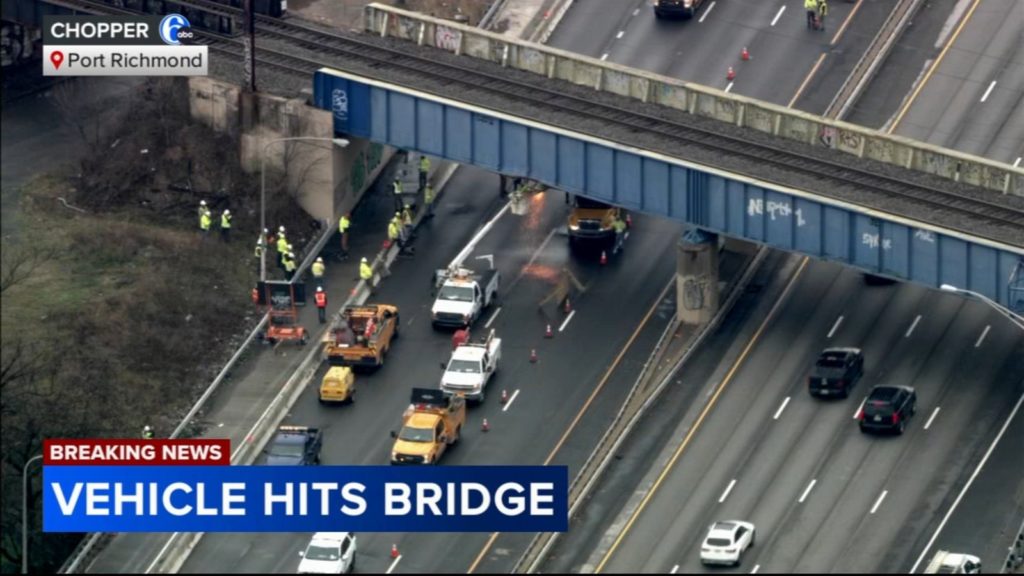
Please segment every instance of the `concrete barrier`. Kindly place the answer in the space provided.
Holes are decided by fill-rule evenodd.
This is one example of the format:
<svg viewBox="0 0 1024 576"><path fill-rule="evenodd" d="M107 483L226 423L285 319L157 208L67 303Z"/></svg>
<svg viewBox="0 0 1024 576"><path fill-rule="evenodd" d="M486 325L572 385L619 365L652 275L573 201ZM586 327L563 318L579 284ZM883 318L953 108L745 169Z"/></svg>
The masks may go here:
<svg viewBox="0 0 1024 576"><path fill-rule="evenodd" d="M1024 196L1024 169L1002 163L843 122L652 73L615 64L456 23L384 5L374 3L365 7L364 24L366 31L377 35L397 38L548 77L562 80L646 102L651 102L811 145L830 148L862 158L868 158L1007 194Z"/></svg>

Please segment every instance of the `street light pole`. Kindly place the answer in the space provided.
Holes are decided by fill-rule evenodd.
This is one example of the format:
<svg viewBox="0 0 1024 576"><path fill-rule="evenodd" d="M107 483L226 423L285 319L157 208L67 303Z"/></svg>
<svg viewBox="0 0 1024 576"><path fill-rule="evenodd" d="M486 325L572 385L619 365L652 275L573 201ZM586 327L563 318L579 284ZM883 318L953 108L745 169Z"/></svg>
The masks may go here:
<svg viewBox="0 0 1024 576"><path fill-rule="evenodd" d="M987 304L1009 320L1014 325L1024 331L1024 316L1019 315L984 295L975 291L964 289L948 284L941 284L940 289L944 291L964 294L973 296Z"/></svg>
<svg viewBox="0 0 1024 576"><path fill-rule="evenodd" d="M40 459L44 456L40 454L29 459L25 464L23 468L23 492L22 537L22 574L28 574L28 561L29 555L28 532L28 494L28 467L35 461Z"/></svg>
<svg viewBox="0 0 1024 576"><path fill-rule="evenodd" d="M261 184L260 207L260 235L266 229L265 210L265 168L266 154L268 149L271 144L290 141L329 141L340 147L345 148L350 144L350 140L339 138L315 137L289 137L270 140L264 143L261 154ZM265 245L261 254L260 273L260 281L266 281L266 254L270 247Z"/></svg>

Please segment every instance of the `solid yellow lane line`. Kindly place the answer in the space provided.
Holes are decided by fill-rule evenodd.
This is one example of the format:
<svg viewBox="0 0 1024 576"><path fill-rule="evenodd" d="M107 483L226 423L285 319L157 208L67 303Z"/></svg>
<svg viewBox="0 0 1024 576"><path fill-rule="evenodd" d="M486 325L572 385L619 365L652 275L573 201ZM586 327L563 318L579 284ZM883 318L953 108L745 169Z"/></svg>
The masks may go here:
<svg viewBox="0 0 1024 576"><path fill-rule="evenodd" d="M791 108L795 103L818 70L826 57L827 53L821 53L811 70L805 78L790 101L786 106Z"/></svg>
<svg viewBox="0 0 1024 576"><path fill-rule="evenodd" d="M938 57L932 64L925 76L918 84L915 88L910 97L905 103L887 132L888 134L892 134L896 129L911 106L914 102L925 85L935 72L958 37L980 3L980 0L974 0L974 2L946 44Z"/></svg>
<svg viewBox="0 0 1024 576"><path fill-rule="evenodd" d="M545 466L549 465L568 438L621 361L625 354L632 345L674 283L674 276L659 295L618 354L597 385L543 463ZM493 545L500 533L496 532L491 534L489 538L468 569L466 573L473 573Z"/></svg>
<svg viewBox="0 0 1024 576"><path fill-rule="evenodd" d="M677 461L683 453L718 399L779 309L809 261L809 257L804 257L797 270L768 314L738 357L686 436L643 499L596 568L594 573L600 573L630 530Z"/></svg>
<svg viewBox="0 0 1024 576"><path fill-rule="evenodd" d="M864 0L857 0L857 2L830 42L830 45L835 45L842 36L855 15L858 11Z"/></svg>

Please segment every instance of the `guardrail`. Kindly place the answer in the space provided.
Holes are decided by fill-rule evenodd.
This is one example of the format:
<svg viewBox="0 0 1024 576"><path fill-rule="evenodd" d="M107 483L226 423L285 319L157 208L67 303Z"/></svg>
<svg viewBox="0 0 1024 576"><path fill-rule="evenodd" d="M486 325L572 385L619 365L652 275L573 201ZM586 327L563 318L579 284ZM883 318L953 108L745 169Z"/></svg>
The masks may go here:
<svg viewBox="0 0 1024 576"><path fill-rule="evenodd" d="M1024 169L1002 163L843 122L668 77L623 66L404 10L374 3L365 7L364 26L367 31L445 50L455 54L489 61L508 67L684 111L690 114L726 122L813 146L829 148L861 158L868 158L962 183L1024 197Z"/></svg>

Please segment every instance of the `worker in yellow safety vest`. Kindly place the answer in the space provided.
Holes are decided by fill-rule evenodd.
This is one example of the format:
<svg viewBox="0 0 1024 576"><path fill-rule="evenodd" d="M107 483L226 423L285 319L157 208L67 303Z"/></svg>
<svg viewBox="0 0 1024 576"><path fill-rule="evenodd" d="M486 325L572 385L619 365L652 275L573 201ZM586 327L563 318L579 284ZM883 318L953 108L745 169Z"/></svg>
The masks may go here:
<svg viewBox="0 0 1024 576"><path fill-rule="evenodd" d="M210 211L206 209L200 213L200 228L203 235L204 239L209 235L210 228L212 223L212 219Z"/></svg>
<svg viewBox="0 0 1024 576"><path fill-rule="evenodd" d="M364 281L369 282L372 278L373 274L373 270L366 257L362 257L360 264L360 279Z"/></svg>
<svg viewBox="0 0 1024 576"><path fill-rule="evenodd" d="M397 175L394 179L392 184L393 188L393 194L395 209L396 211L400 211L404 203L402 199L403 191L403 187L400 179Z"/></svg>
<svg viewBox="0 0 1024 576"><path fill-rule="evenodd" d="M420 155L419 172L419 190L424 190L426 186L431 163L427 155Z"/></svg>
<svg viewBox="0 0 1024 576"><path fill-rule="evenodd" d="M817 0L804 0L807 22L807 28L812 29L815 27L815 20L818 8Z"/></svg>
<svg viewBox="0 0 1024 576"><path fill-rule="evenodd" d="M351 222L349 218L349 214L344 214L339 221L339 230L341 237L341 258L344 259L348 257L348 231L351 225Z"/></svg>
<svg viewBox="0 0 1024 576"><path fill-rule="evenodd" d="M288 242L285 235L285 227L279 227L276 243L276 247L278 254L278 267L283 269L284 265L284 259L288 252Z"/></svg>
<svg viewBox="0 0 1024 576"><path fill-rule="evenodd" d="M295 256L293 253L289 253L285 256L284 263L284 267L286 278L286 280L292 280L297 267L295 260Z"/></svg>
<svg viewBox="0 0 1024 576"><path fill-rule="evenodd" d="M615 232L615 245L613 251L613 255L622 249L625 233L627 226L625 221L619 216L616 217L613 223L613 228Z"/></svg>
<svg viewBox="0 0 1024 576"><path fill-rule="evenodd" d="M232 217L229 210L225 209L221 217L220 225L221 237L224 242L228 243L230 239L230 233Z"/></svg>
<svg viewBox="0 0 1024 576"><path fill-rule="evenodd" d="M393 243L399 240L400 236L400 228L397 219L392 219L388 225L387 233L389 241Z"/></svg>
<svg viewBox="0 0 1024 576"><path fill-rule="evenodd" d="M424 205L426 213L424 217L427 218L433 217L434 207L435 193L431 185L429 183L425 186L424 193Z"/></svg>
<svg viewBox="0 0 1024 576"><path fill-rule="evenodd" d="M818 0L817 11L819 30L824 31L825 29L825 18L828 13L828 5L826 0Z"/></svg>
<svg viewBox="0 0 1024 576"><path fill-rule="evenodd" d="M314 282L317 286L325 286L325 265L322 257L317 257L317 258L310 268L313 276Z"/></svg>

